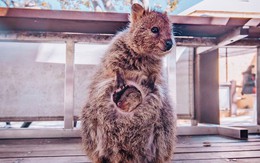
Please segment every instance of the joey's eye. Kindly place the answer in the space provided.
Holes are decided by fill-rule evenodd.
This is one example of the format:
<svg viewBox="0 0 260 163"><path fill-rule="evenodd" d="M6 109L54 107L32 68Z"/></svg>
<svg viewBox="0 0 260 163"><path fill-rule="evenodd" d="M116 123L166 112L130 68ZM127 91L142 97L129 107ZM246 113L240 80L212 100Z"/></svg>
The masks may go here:
<svg viewBox="0 0 260 163"><path fill-rule="evenodd" d="M159 33L159 28L157 27L152 27L151 30L151 32L156 34Z"/></svg>

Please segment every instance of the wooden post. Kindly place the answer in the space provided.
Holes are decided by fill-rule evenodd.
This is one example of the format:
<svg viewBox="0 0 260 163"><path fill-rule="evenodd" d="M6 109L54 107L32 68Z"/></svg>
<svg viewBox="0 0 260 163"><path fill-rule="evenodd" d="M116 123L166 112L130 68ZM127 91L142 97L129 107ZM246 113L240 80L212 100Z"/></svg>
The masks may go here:
<svg viewBox="0 0 260 163"><path fill-rule="evenodd" d="M65 92L64 101L64 128L67 129L73 129L73 125L74 109L74 68L74 59L75 43L72 41L67 41L66 44L66 55L65 74L65 79L64 94Z"/></svg>
<svg viewBox="0 0 260 163"><path fill-rule="evenodd" d="M176 108L177 99L176 84L176 47L173 48L175 49L173 49L171 54L168 54L166 62L167 66L166 69L167 69L166 73L167 71L167 78L168 86L170 97L171 97L173 102L174 102L174 106L172 106L176 109L176 113L178 108Z"/></svg>
<svg viewBox="0 0 260 163"><path fill-rule="evenodd" d="M199 123L204 123L219 124L219 94L218 67L218 49L212 51L206 52L202 54L196 55L196 59L195 84L195 99L196 119L197 119Z"/></svg>
<svg viewBox="0 0 260 163"><path fill-rule="evenodd" d="M256 101L257 99L256 104L257 106L255 107L257 107L255 115L256 113L257 117L257 125L260 125L260 47L257 47L257 67L256 65L257 69L257 76L256 74L257 78L257 82L256 82L257 88Z"/></svg>
<svg viewBox="0 0 260 163"><path fill-rule="evenodd" d="M200 114L199 110L200 102L200 96L199 92L200 86L200 81L199 83L200 79L199 78L200 74L199 59L199 55L197 53L197 48L194 48L193 58L194 62L193 67L193 76L194 88L193 92L194 90L194 109L192 122L192 126L197 126L199 114Z"/></svg>

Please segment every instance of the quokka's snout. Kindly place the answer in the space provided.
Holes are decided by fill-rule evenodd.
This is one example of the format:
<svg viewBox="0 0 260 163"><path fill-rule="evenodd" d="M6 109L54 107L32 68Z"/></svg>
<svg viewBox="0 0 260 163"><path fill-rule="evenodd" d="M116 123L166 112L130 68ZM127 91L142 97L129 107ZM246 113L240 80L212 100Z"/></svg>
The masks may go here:
<svg viewBox="0 0 260 163"><path fill-rule="evenodd" d="M172 39L167 39L165 42L165 51L167 51L171 49L173 45L173 43Z"/></svg>

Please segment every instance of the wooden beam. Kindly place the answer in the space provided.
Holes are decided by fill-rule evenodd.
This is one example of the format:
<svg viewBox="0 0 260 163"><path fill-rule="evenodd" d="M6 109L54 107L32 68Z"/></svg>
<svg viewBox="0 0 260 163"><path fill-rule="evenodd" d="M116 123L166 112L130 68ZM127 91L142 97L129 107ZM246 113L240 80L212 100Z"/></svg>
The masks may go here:
<svg viewBox="0 0 260 163"><path fill-rule="evenodd" d="M1 129L0 135L0 139L6 139L25 138L56 138L73 137L80 137L80 131L77 129L48 129L44 128L40 129L33 129L27 128L29 129Z"/></svg>
<svg viewBox="0 0 260 163"><path fill-rule="evenodd" d="M110 21L117 22L123 22L127 23L128 21L128 15L130 15L126 13L122 13L96 12L87 12L77 11L59 10L61 11L53 10L40 10L21 8L4 8L0 7L0 18L18 18L39 19L46 19L59 20L63 20L70 21L68 20L79 21L99 21L112 22Z"/></svg>
<svg viewBox="0 0 260 163"><path fill-rule="evenodd" d="M246 26L251 26L258 27L256 26L260 25L260 18L253 18L249 20L245 25Z"/></svg>
<svg viewBox="0 0 260 163"><path fill-rule="evenodd" d="M17 122L32 121L63 121L64 119L64 117L62 116L56 116L46 117L42 116L32 117L27 116L29 117L0 117L0 122ZM76 119L75 116L74 119Z"/></svg>
<svg viewBox="0 0 260 163"><path fill-rule="evenodd" d="M108 35L92 34L88 34L80 33L82 34L74 33L52 32L23 32L19 31L21 32L0 32L0 41L16 41L35 42L63 42L67 41L82 42L90 43L107 44L111 41L114 36L115 35Z"/></svg>
<svg viewBox="0 0 260 163"><path fill-rule="evenodd" d="M194 37L179 37L177 36L175 37L176 45L179 46L195 47L202 46L214 46L218 45L216 43L216 39L212 38L208 38Z"/></svg>
<svg viewBox="0 0 260 163"><path fill-rule="evenodd" d="M194 52L193 57L194 55L193 61L194 59L193 72L193 76L194 90L193 88L194 94L194 116L193 118L195 122L196 120L198 124L198 118L201 116L199 111L200 105L200 97L201 99L200 94L200 73L202 72L200 68L200 57L197 52L198 48L194 48Z"/></svg>
<svg viewBox="0 0 260 163"><path fill-rule="evenodd" d="M245 126L232 126L234 127L243 128L247 129L249 134L260 134L260 126L258 125L247 126L249 125Z"/></svg>
<svg viewBox="0 0 260 163"><path fill-rule="evenodd" d="M0 117L0 122L24 122L28 121L26 122L37 121L64 121L64 116L21 116L19 117ZM73 119L74 121L78 121L79 119L79 117L78 116L74 116Z"/></svg>
<svg viewBox="0 0 260 163"><path fill-rule="evenodd" d="M76 42L92 43L103 44L107 44L113 39L114 35L112 34L106 34L108 35L100 34L71 33L55 32L26 32L22 31L16 32L2 32L4 31L0 32L0 41L4 41L7 42L11 41L26 42L65 42L69 40ZM177 36L176 35L175 40L177 46L198 47L202 46L203 47L208 47L217 46L217 41L215 38L193 37L187 37ZM246 38L229 44L229 46L260 46L260 41L257 39L250 39Z"/></svg>
<svg viewBox="0 0 260 163"><path fill-rule="evenodd" d="M240 40L239 40L228 45L229 46L242 46L246 47L244 46L249 47L256 47L260 46L260 41L259 39L255 39L251 38L253 39L245 38Z"/></svg>
<svg viewBox="0 0 260 163"><path fill-rule="evenodd" d="M217 45L200 53L200 54L204 54L205 52L205 54L217 49L220 47L226 46L232 43L242 39L248 36L249 32L249 28L239 27L223 35L218 37L217 39L217 43L216 43Z"/></svg>
<svg viewBox="0 0 260 163"><path fill-rule="evenodd" d="M217 131L218 127L216 126L185 126L187 127L183 126L181 127L177 127L177 134L178 136L191 135L217 135L218 133L218 129Z"/></svg>
<svg viewBox="0 0 260 163"><path fill-rule="evenodd" d="M170 16L170 21L174 24L180 24L201 25L211 25L230 26L242 26L251 18L242 18L224 17L215 17L209 16L205 17L199 16L191 16L173 15L175 16Z"/></svg>
<svg viewBox="0 0 260 163"><path fill-rule="evenodd" d="M248 32L249 30L250 29L246 28L239 27L217 38L217 44L220 48L220 46L225 46L231 43L235 42L244 38L248 36Z"/></svg>
<svg viewBox="0 0 260 163"><path fill-rule="evenodd" d="M78 129L60 129L62 128L52 129L43 128L31 129L30 128L24 129L14 129L10 128L12 129L1 129L0 135L0 139L6 139L25 138L54 138L73 137L80 137L80 130ZM183 126L179 127L177 127L177 135L214 135L218 134L217 126Z"/></svg>
<svg viewBox="0 0 260 163"><path fill-rule="evenodd" d="M192 115L190 114L177 114L177 118L180 119L191 119L192 117Z"/></svg>
<svg viewBox="0 0 260 163"><path fill-rule="evenodd" d="M43 128L31 129L33 128L21 129L16 129L12 128L10 129L0 129L0 139L5 139L26 138L55 138L76 137L80 137L80 130L75 128L73 129L63 129L59 128L53 129ZM217 125L206 125L202 126L178 126L177 129L177 135L179 136L190 135L188 136L201 135L221 135L229 137L241 139L245 139L247 137L248 129L244 128L230 127L225 127Z"/></svg>
<svg viewBox="0 0 260 163"><path fill-rule="evenodd" d="M127 13L122 13L100 12L93 12L71 11L67 11L63 10L59 11L51 10L40 10L20 8L6 8L0 7L0 18L14 18L23 19L23 18L36 20L43 19L47 19L57 21L57 20L74 21L78 21L85 22L83 21L108 22L119 22L125 24L127 24L129 20L128 18L129 14ZM203 17L188 16L178 15L170 15L170 20L173 24L177 24L206 25L229 25L231 21L233 26L241 26L245 24L250 18L240 18L218 17L209 17L211 16ZM40 22L35 22L38 23Z"/></svg>
<svg viewBox="0 0 260 163"><path fill-rule="evenodd" d="M75 33L77 34L58 32L23 32L19 31L21 32L0 32L0 41L16 41L37 42L55 42L53 41L64 42L70 40L77 42L95 43L102 44L107 44L111 41L114 36L115 35L109 34L105 35L97 34L88 34L80 33L82 34ZM213 38L202 38L196 37L198 38L192 37L177 37L179 36L175 37L175 38L177 46L192 46L190 47L198 46L215 46L217 41Z"/></svg>
<svg viewBox="0 0 260 163"><path fill-rule="evenodd" d="M244 128L230 127L219 126L218 129L218 134L221 135L230 137L238 139L247 139L248 137L248 130Z"/></svg>

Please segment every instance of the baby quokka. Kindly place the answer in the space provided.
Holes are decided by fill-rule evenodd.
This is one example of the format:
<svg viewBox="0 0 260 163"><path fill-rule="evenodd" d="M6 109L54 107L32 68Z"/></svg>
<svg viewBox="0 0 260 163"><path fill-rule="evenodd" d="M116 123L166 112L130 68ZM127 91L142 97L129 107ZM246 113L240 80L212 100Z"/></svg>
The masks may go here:
<svg viewBox="0 0 260 163"><path fill-rule="evenodd" d="M82 138L84 149L88 157L95 163L157 163L170 162L174 153L176 129L176 118L168 92L166 82L162 70L162 60L164 56L170 52L174 44L171 24L166 13L145 10L140 4L134 4L131 11L129 28L119 33L112 41L102 60L102 61L95 74L89 87L89 97L84 108L83 108L81 117L82 123Z"/></svg>

